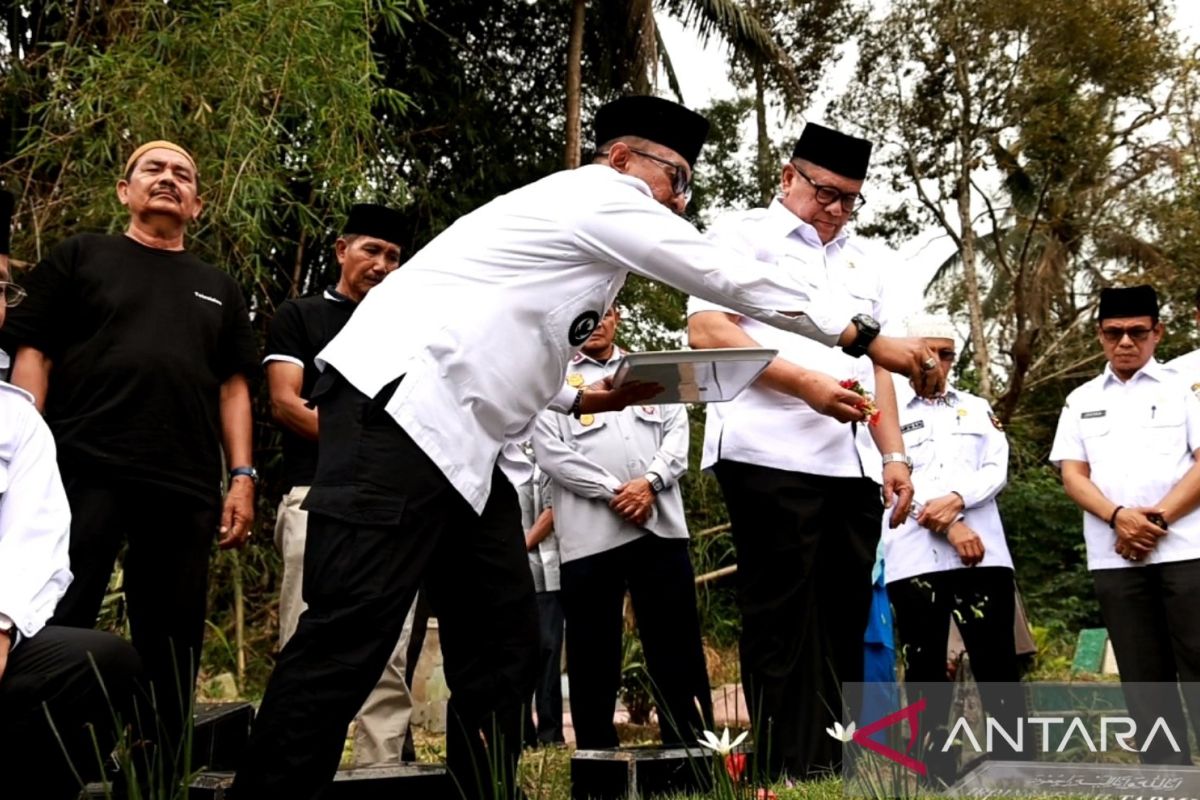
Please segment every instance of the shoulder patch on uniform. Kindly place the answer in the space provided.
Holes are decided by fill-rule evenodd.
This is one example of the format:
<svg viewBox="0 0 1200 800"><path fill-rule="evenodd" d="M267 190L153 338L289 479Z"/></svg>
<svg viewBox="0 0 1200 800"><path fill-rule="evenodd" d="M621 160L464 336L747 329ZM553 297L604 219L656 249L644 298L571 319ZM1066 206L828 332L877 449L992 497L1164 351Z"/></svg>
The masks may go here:
<svg viewBox="0 0 1200 800"><path fill-rule="evenodd" d="M1200 382L1191 384L1191 390L1199 400L1200 398Z"/></svg>
<svg viewBox="0 0 1200 800"><path fill-rule="evenodd" d="M921 429L924 427L924 420L917 420L901 426L900 430L901 434Z"/></svg>
<svg viewBox="0 0 1200 800"><path fill-rule="evenodd" d="M35 399L33 395L27 391L21 388L6 382L0 380L0 391L7 391L20 397L25 401L31 404L35 404Z"/></svg>
<svg viewBox="0 0 1200 800"><path fill-rule="evenodd" d="M568 340L570 345L578 347L587 341L600 322L601 314L595 311L585 311L573 320L568 330Z"/></svg>
<svg viewBox="0 0 1200 800"><path fill-rule="evenodd" d="M1097 410L1093 411L1082 412L1079 419L1092 419L1106 417L1106 410Z"/></svg>
<svg viewBox="0 0 1200 800"><path fill-rule="evenodd" d="M996 414L989 407L988 414L989 420L995 429L999 431L1004 431L1004 425Z"/></svg>

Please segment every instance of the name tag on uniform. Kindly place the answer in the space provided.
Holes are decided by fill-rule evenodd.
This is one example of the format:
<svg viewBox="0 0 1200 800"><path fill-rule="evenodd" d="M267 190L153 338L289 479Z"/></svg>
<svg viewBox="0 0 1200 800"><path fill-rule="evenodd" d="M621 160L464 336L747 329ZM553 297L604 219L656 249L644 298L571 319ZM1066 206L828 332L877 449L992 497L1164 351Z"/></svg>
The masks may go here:
<svg viewBox="0 0 1200 800"><path fill-rule="evenodd" d="M921 429L924 427L924 420L919 420L903 425L900 430L902 434Z"/></svg>
<svg viewBox="0 0 1200 800"><path fill-rule="evenodd" d="M1096 411L1082 412L1080 416L1081 419L1092 419L1106 417L1106 410L1098 410Z"/></svg>

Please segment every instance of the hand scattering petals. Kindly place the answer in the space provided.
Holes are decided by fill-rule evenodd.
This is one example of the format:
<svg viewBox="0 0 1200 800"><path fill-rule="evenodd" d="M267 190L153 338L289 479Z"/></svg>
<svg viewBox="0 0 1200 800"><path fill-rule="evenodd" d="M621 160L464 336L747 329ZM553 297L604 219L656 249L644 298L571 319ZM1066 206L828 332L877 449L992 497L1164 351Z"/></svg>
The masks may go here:
<svg viewBox="0 0 1200 800"><path fill-rule="evenodd" d="M869 425L874 426L878 424L880 412L875 403L873 395L869 392L856 379L848 379L838 382L842 388L855 392L863 398L858 407L864 412L867 421Z"/></svg>

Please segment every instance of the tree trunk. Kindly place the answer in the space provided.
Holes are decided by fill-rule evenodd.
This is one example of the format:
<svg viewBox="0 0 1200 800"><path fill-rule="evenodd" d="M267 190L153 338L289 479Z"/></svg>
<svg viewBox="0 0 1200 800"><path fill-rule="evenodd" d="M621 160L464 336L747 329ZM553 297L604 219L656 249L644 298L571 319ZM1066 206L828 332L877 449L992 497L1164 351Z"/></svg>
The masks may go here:
<svg viewBox="0 0 1200 800"><path fill-rule="evenodd" d="M564 164L566 168L579 167L581 156L581 74L582 44L586 13L586 0L574 0L569 38L566 80L566 123Z"/></svg>
<svg viewBox="0 0 1200 800"><path fill-rule="evenodd" d="M971 88L960 54L955 52L955 83L960 102L958 132L958 167L956 204L960 231L960 252L964 275L974 362L978 372L979 394L989 401L993 399L989 346L984 329L982 302L976 266L976 238L971 211L971 198L972 146L976 133L972 126L974 115Z"/></svg>
<svg viewBox="0 0 1200 800"><path fill-rule="evenodd" d="M759 191L761 205L765 206L770 203L775 189L774 160L771 143L768 131L765 104L765 79L762 61L754 56L753 65L753 76L755 88L755 114L757 135L756 156L756 181Z"/></svg>
<svg viewBox="0 0 1200 800"><path fill-rule="evenodd" d="M983 325L982 302L976 267L976 237L973 229L970 208L971 191L969 181L970 169L965 157L960 169L957 205L961 235L961 260L963 269L974 363L978 372L979 392L985 399L992 400L989 347Z"/></svg>

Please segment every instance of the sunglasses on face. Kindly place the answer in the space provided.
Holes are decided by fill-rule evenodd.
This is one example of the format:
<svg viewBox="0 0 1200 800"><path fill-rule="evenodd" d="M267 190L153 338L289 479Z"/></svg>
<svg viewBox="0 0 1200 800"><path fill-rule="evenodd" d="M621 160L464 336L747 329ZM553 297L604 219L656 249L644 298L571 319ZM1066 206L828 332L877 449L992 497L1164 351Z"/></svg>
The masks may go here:
<svg viewBox="0 0 1200 800"><path fill-rule="evenodd" d="M1101 328L1101 333L1104 339L1110 343L1118 343L1127 335L1132 342L1139 343L1145 341L1154 329L1141 326L1137 326L1128 328L1124 328L1115 326L1106 326Z"/></svg>

